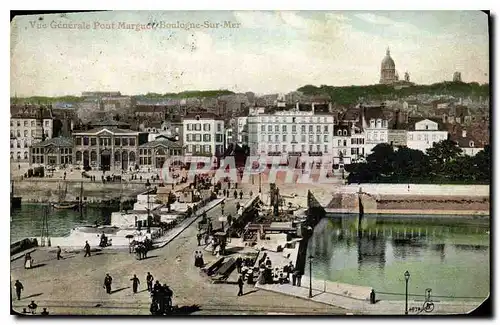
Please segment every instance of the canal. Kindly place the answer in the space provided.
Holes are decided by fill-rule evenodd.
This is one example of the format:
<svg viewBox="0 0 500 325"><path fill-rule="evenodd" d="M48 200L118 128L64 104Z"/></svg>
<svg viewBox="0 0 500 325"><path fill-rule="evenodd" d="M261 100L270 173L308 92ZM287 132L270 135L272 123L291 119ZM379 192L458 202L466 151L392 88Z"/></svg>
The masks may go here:
<svg viewBox="0 0 500 325"><path fill-rule="evenodd" d="M410 273L409 288L411 299L422 300L426 289L431 287L433 300L480 300L488 296L490 289L490 231L489 217L429 216L411 216L397 217L386 215L366 215L362 225L362 237L358 238L357 226L358 220L356 215L330 215L319 222L308 244L307 256L313 255L313 276L318 279L373 287L377 293L377 299L392 300L404 300L405 290L405 282L403 274L407 269ZM309 261L304 273L309 276Z"/></svg>
<svg viewBox="0 0 500 325"><path fill-rule="evenodd" d="M85 207L82 213L75 210L70 210L49 208L48 213L48 217L49 233L51 237L56 237L67 236L73 228L84 225L95 224L96 220L100 224L109 224L112 212L118 210L115 208L99 208ZM48 205L34 204L28 204L24 203L20 209L12 209L10 226L11 234L10 243L29 237L33 237L40 236L42 227L42 223L45 209Z"/></svg>

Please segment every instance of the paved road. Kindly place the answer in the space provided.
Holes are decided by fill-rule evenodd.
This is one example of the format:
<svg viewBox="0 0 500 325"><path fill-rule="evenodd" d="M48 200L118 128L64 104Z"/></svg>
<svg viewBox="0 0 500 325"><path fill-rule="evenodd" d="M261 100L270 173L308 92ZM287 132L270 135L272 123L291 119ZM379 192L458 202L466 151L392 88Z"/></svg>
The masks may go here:
<svg viewBox="0 0 500 325"><path fill-rule="evenodd" d="M11 263L12 287L15 280L19 279L24 285L23 300L13 300L14 310L20 311L34 299L40 308L45 307L54 314L86 315L91 314L99 315L120 314L149 314L150 297L145 288L145 275L148 270L162 283L167 283L174 292L173 303L183 308L187 313L224 315L229 314L274 314L279 313L308 314L346 314L346 310L302 299L256 289L250 286L245 286L244 291L249 293L241 297L236 296L238 289L234 284L213 284L194 265L193 252L198 249L195 236L197 229L196 221L166 247L151 252L148 259L139 261L125 251L105 251L86 258L81 254L63 254L67 259L56 261L55 252L39 249L32 254L36 264L41 266L27 271L23 267L23 258ZM107 272L113 277L113 294L107 295L102 286L104 277ZM133 295L130 280L135 273L141 280L139 293ZM236 201L228 198L224 210L234 214ZM221 215L220 206L206 213L215 220ZM209 261L215 257L205 255L205 260Z"/></svg>

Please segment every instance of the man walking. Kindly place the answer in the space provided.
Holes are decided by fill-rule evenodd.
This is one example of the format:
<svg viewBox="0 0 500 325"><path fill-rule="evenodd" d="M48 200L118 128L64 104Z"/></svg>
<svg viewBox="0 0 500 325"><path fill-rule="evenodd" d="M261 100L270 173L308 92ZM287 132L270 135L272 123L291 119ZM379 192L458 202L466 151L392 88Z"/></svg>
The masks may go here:
<svg viewBox="0 0 500 325"><path fill-rule="evenodd" d="M234 199L237 199L238 195L237 191L235 189L233 195L234 193Z"/></svg>
<svg viewBox="0 0 500 325"><path fill-rule="evenodd" d="M21 290L24 290L24 288L22 284L19 280L16 280L15 285L17 300L20 300L21 298Z"/></svg>
<svg viewBox="0 0 500 325"><path fill-rule="evenodd" d="M85 249L85 253L84 257L91 256L90 250L90 246L88 242L87 240L84 248Z"/></svg>
<svg viewBox="0 0 500 325"><path fill-rule="evenodd" d="M106 290L106 293L111 294L112 277L108 274L106 274L106 276L104 280L104 286Z"/></svg>
<svg viewBox="0 0 500 325"><path fill-rule="evenodd" d="M240 197L240 201L243 197L243 192L241 189L239 195Z"/></svg>
<svg viewBox="0 0 500 325"><path fill-rule="evenodd" d="M137 277L135 273L132 279L129 280L133 281L133 292L134 294L137 293L138 286L140 283L139 279Z"/></svg>
<svg viewBox="0 0 500 325"><path fill-rule="evenodd" d="M61 246L57 246L57 260L63 259L62 258L61 253L62 251L60 247Z"/></svg>
<svg viewBox="0 0 500 325"><path fill-rule="evenodd" d="M154 278L153 277L150 273L151 272L147 272L147 276L146 278L148 291L151 292L153 289L153 282Z"/></svg>
<svg viewBox="0 0 500 325"><path fill-rule="evenodd" d="M242 296L243 294L243 279L241 273L238 278L238 284L239 290L237 296Z"/></svg>

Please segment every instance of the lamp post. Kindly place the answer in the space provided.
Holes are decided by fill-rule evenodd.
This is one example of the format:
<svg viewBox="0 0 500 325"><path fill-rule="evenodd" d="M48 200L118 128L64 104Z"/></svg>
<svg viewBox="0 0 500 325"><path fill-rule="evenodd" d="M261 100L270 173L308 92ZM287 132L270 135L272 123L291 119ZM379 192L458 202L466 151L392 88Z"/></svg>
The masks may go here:
<svg viewBox="0 0 500 325"><path fill-rule="evenodd" d="M147 229L147 233L151 233L151 224L150 209L149 194L151 183L150 185L149 178L146 182L147 192Z"/></svg>
<svg viewBox="0 0 500 325"><path fill-rule="evenodd" d="M405 315L409 314L408 313L408 283L410 276L410 274L407 270L404 274L405 281L406 285L405 298Z"/></svg>
<svg viewBox="0 0 500 325"><path fill-rule="evenodd" d="M312 261L314 257L311 255L308 256L309 260L310 272L309 277L310 281L309 294L309 298L312 298Z"/></svg>
<svg viewBox="0 0 500 325"><path fill-rule="evenodd" d="M263 193L262 192L261 176L261 171L259 171L259 194Z"/></svg>

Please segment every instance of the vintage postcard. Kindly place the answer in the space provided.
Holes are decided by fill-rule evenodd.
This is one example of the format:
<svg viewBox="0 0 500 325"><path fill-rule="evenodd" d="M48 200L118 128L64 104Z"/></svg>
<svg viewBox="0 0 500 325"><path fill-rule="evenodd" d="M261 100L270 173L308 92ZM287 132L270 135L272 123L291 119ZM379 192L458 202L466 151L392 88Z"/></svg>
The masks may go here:
<svg viewBox="0 0 500 325"><path fill-rule="evenodd" d="M10 150L10 245L11 313L27 317L45 315L193 315L450 315L475 313L490 297L490 182L491 178L489 12L479 11L100 11L102 12L16 14L11 21Z"/></svg>

